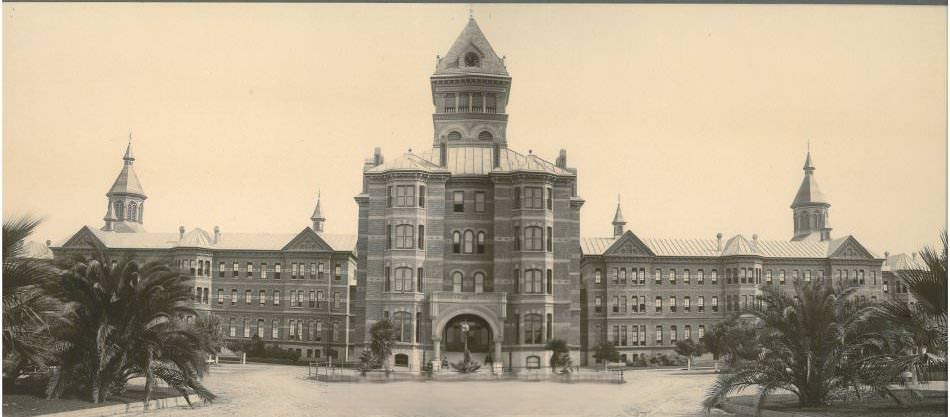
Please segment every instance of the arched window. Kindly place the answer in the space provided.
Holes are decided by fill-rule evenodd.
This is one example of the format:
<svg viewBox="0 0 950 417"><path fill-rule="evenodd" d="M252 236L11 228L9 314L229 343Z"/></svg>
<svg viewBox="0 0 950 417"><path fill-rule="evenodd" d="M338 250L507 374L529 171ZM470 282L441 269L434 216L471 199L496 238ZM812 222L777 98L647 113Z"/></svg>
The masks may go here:
<svg viewBox="0 0 950 417"><path fill-rule="evenodd" d="M528 356L526 359L526 368L531 369L538 369L542 366L540 366L541 360L540 362L540 357L533 355L532 356Z"/></svg>
<svg viewBox="0 0 950 417"><path fill-rule="evenodd" d="M400 354L396 354L394 358L394 365L398 367L408 367L409 365L409 359L407 354L403 354L401 352Z"/></svg>
<svg viewBox="0 0 950 417"><path fill-rule="evenodd" d="M478 232L477 236L476 245L476 252L479 254L483 254L485 251L485 233L483 232Z"/></svg>
<svg viewBox="0 0 950 417"><path fill-rule="evenodd" d="M476 67L480 65L480 59L478 55L474 52L470 52L465 55L464 60L465 66L470 67Z"/></svg>
<svg viewBox="0 0 950 417"><path fill-rule="evenodd" d="M474 249L474 234L471 230L467 230L464 234L464 253L469 253L467 254L473 253Z"/></svg>
<svg viewBox="0 0 950 417"><path fill-rule="evenodd" d="M544 289L543 284L543 274L541 270L537 269L531 269L524 272L525 277L524 292L527 293L536 293L538 294L543 293Z"/></svg>
<svg viewBox="0 0 950 417"><path fill-rule="evenodd" d="M526 314L524 317L524 327L525 331L524 342L526 344L539 344L543 343L542 334L542 316L539 314Z"/></svg>
<svg viewBox="0 0 950 417"><path fill-rule="evenodd" d="M524 250L535 251L539 251L543 250L542 241L543 243L542 234L543 236L542 227L531 226L533 227L525 227L525 235Z"/></svg>
<svg viewBox="0 0 950 417"><path fill-rule="evenodd" d="M453 233L453 253L457 253L455 254L461 253L461 236L460 232L456 231L454 232Z"/></svg>
<svg viewBox="0 0 950 417"><path fill-rule="evenodd" d="M460 132L456 131L451 131L447 136L449 140L460 140L462 137Z"/></svg>
<svg viewBox="0 0 950 417"><path fill-rule="evenodd" d="M484 274L480 272L474 274L474 293L480 293L484 292L485 286Z"/></svg>
<svg viewBox="0 0 950 417"><path fill-rule="evenodd" d="M462 284L463 276L461 272L454 272L452 276L453 284L453 292L458 293L462 292Z"/></svg>
<svg viewBox="0 0 950 417"><path fill-rule="evenodd" d="M400 342L407 342L411 341L411 323L411 313L403 311L401 312L397 312L393 314L393 322L396 333L396 340Z"/></svg>
<svg viewBox="0 0 950 417"><path fill-rule="evenodd" d="M114 207L115 215L116 219L120 221L124 219L124 204L120 201L115 201L114 203Z"/></svg>
<svg viewBox="0 0 950 417"><path fill-rule="evenodd" d="M395 282L394 291L399 292L412 292L412 269L408 267L401 267L395 269Z"/></svg>
<svg viewBox="0 0 950 417"><path fill-rule="evenodd" d="M489 141L493 139L493 135L488 131L483 131L479 133L478 139L480 140L484 140Z"/></svg>
<svg viewBox="0 0 950 417"><path fill-rule="evenodd" d="M137 204L133 201L134 202L129 202L128 208L129 220L134 221L136 221L138 212L137 208Z"/></svg>

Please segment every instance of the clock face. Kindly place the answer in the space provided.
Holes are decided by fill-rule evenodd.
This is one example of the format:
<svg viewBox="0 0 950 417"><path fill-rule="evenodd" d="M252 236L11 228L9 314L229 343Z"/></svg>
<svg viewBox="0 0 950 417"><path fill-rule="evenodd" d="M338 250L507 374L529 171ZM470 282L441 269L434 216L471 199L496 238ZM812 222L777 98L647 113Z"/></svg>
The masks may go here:
<svg viewBox="0 0 950 417"><path fill-rule="evenodd" d="M478 55L472 52L466 54L464 59L465 65L471 67L478 66L479 64L479 59Z"/></svg>

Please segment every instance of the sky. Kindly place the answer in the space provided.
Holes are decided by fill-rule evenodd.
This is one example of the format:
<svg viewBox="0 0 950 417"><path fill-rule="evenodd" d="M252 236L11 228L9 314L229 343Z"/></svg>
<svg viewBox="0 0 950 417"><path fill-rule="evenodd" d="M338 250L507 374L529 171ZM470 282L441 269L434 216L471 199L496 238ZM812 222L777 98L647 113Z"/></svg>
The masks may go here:
<svg viewBox="0 0 950 417"><path fill-rule="evenodd" d="M569 165L578 169L578 192L586 201L581 214L582 236L609 236L618 194L630 229L642 237L713 238L718 232L787 241L793 233L790 205L801 181L806 149L810 144L818 183L832 204L830 218L834 236L852 235L877 254L909 252L936 241L947 220L947 7L943 6L645 5L475 5L471 11L513 78L509 107L508 146L553 160L565 148ZM49 3L3 3L3 217L31 214L45 219L32 239L59 243L86 224L101 228L108 190L122 166L122 156L131 131L138 175L146 192L145 229L154 232L175 232L179 225L234 232L296 232L307 226L319 190L328 232L355 234L362 163L378 145L386 157L431 146L433 106L429 82L438 54L445 54L469 18L469 5Z"/></svg>

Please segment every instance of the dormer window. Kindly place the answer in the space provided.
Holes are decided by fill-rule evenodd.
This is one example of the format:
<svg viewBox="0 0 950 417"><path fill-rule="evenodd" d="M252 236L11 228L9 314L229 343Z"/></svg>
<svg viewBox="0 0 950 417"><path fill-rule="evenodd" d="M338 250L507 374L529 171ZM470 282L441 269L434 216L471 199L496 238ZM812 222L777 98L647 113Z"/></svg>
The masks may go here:
<svg viewBox="0 0 950 417"><path fill-rule="evenodd" d="M464 58L464 62L467 67L475 67L479 66L480 62L480 58L477 54L473 52L470 52L466 54Z"/></svg>
<svg viewBox="0 0 950 417"><path fill-rule="evenodd" d="M489 141L493 139L493 135L488 131L483 131L479 133L478 139L481 140Z"/></svg>
<svg viewBox="0 0 950 417"><path fill-rule="evenodd" d="M460 140L461 138L461 133L460 133L457 131L453 131L448 134L448 139L451 140Z"/></svg>

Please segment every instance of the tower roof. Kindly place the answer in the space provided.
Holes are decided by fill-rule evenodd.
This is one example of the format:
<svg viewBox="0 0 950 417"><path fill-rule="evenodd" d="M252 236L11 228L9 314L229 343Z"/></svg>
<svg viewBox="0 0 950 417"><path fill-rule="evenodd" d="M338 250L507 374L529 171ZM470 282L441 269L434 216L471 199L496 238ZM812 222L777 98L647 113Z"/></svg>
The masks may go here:
<svg viewBox="0 0 950 417"><path fill-rule="evenodd" d="M311 217L311 220L325 220L325 219L322 214L320 201L321 199L320 192L318 192L318 199L313 213Z"/></svg>
<svg viewBox="0 0 950 417"><path fill-rule="evenodd" d="M612 224L616 225L618 224L622 224L620 225L626 224L626 222L624 218L622 213L620 201L618 196L618 200L616 209Z"/></svg>
<svg viewBox="0 0 950 417"><path fill-rule="evenodd" d="M143 198L147 198L133 167L133 163L135 159L132 152L131 139L123 156L124 164L122 169L107 194L109 196L117 194L122 195L135 195Z"/></svg>
<svg viewBox="0 0 950 417"><path fill-rule="evenodd" d="M445 56L439 58L435 75L462 74L466 73L508 76L504 61L495 52L473 17L471 17L461 33L457 38Z"/></svg>
<svg viewBox="0 0 950 417"><path fill-rule="evenodd" d="M808 205L818 205L822 204L827 205L829 204L825 196L821 191L813 175L815 169L809 151L806 157L805 163L803 168L805 175L793 202L791 206L793 208Z"/></svg>

